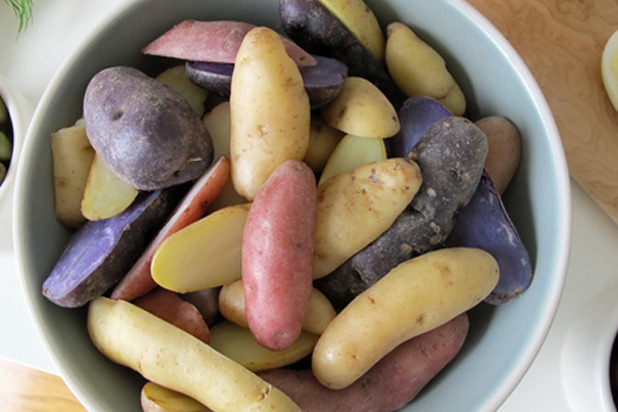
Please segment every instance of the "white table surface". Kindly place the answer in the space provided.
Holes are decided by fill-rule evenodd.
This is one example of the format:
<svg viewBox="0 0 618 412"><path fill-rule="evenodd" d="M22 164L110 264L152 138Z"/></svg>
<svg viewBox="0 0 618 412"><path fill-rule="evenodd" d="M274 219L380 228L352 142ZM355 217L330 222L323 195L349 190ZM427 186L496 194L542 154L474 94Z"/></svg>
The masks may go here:
<svg viewBox="0 0 618 412"><path fill-rule="evenodd" d="M618 228L585 193L576 183L572 182L573 211L571 253L564 292L556 317L541 351L523 380L501 408L499 412L583 410L577 406L578 400L585 399L585 394L571 391L571 399L565 394L578 386L569 383L583 377L564 375L569 366L571 352L566 353L569 334L588 307L596 302L602 293L612 293L618 286ZM17 35L17 20L4 2L0 2L0 71L29 102L35 106L53 75L69 52L102 21L131 0L48 0L34 4L34 19L23 33ZM58 373L45 350L27 309L19 282L12 249L5 248L0 251L0 356L47 372ZM0 237L5 234L5 228L11 224L11 216L0 216ZM575 354L581 364L584 377L589 354ZM588 385L599 385L596 381L589 380ZM614 300L618 307L618 293Z"/></svg>

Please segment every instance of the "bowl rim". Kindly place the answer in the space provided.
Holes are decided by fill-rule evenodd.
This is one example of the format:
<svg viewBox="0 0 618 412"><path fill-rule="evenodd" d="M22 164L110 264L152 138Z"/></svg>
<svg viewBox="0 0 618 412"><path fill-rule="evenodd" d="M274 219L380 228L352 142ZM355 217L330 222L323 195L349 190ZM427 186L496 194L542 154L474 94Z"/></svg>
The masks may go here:
<svg viewBox="0 0 618 412"><path fill-rule="evenodd" d="M536 80L523 60L501 32L476 9L464 0L445 0L479 26L480 30L486 33L514 66L537 104L543 125L549 137L549 145L559 172L557 183L558 202L563 205L558 218L555 249L559 252L553 257L556 276L552 279L551 293L546 294L544 317L536 323L536 331L525 355L503 380L509 383L500 385L495 392L489 395L483 410L496 410L507 398L523 377L536 357L548 333L556 313L565 281L570 249L571 221L571 198L570 181L566 159L559 132L548 104ZM34 114L23 143L22 152L29 153L36 143L33 134L40 124L65 71L72 66L82 53L88 49L90 43L100 36L101 31L116 19L148 2L148 0L134 0L120 7L92 28L89 35L84 37L80 42L63 61L47 86ZM22 289L25 295L29 297L34 280L22 274L29 273L28 262L24 261L24 240L20 229L22 216L17 205L26 198L25 177L18 169L14 200L16 218L12 219L16 254ZM88 396L79 383L74 381L61 361L54 356L54 348L48 338L47 328L37 311L32 298L26 298L28 309L33 319L38 333L54 364L78 399L85 405L89 405Z"/></svg>

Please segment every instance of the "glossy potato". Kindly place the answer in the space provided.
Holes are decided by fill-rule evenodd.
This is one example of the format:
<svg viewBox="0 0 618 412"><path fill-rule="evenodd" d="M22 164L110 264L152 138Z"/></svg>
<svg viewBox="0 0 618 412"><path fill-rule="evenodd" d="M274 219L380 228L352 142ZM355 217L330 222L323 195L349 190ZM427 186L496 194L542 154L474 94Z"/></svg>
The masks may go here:
<svg viewBox="0 0 618 412"><path fill-rule="evenodd" d="M287 160L303 160L308 146L310 129L310 104L298 67L286 53L279 35L269 28L259 27L247 33L238 52L232 79L230 101L231 130L230 143L232 170L232 181L237 192L250 200L254 198L258 190L276 167Z"/></svg>
<svg viewBox="0 0 618 412"><path fill-rule="evenodd" d="M167 289L180 293L185 293L220 286L231 282L241 277L241 250L242 238L245 224L251 204L241 204L227 207L214 212L174 233L162 242L153 256L151 267L152 277L157 284Z"/></svg>
<svg viewBox="0 0 618 412"><path fill-rule="evenodd" d="M401 158L394 158L363 165L349 172L339 174L324 182L318 189L314 259L314 279L320 278L327 275L352 256L381 235L386 230L408 205L417 193L422 181L420 170L414 162Z"/></svg>
<svg viewBox="0 0 618 412"><path fill-rule="evenodd" d="M324 385L333 389L345 388L358 379L383 357L403 342L439 326L445 323L479 303L491 292L498 282L499 270L497 262L489 253L473 248L452 248L433 251L402 263L351 302L329 325L319 339L312 356L312 369L317 379Z"/></svg>

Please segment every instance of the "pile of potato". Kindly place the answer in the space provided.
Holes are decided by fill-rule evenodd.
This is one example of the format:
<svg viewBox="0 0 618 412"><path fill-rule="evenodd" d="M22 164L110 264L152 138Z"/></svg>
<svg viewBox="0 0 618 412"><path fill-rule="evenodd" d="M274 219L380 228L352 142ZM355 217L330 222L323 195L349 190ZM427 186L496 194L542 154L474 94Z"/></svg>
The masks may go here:
<svg viewBox="0 0 618 412"><path fill-rule="evenodd" d="M519 163L520 140L516 127L500 115L473 121L465 118L466 98L439 54L403 23L392 22L384 35L372 11L360 0L280 0L281 22L290 40L271 29L236 21L182 21L144 48L144 54L186 60L153 78L132 67L107 67L92 78L85 92L82 120L51 135L57 218L75 233L43 285L42 292L51 301L66 308L88 306L88 331L95 346L112 360L136 370L150 382L142 390L142 407L148 411L168 404L166 411L199 406L216 410L393 410L405 406L461 350L470 324L465 312L480 303L503 304L524 291L532 281L532 263L500 200Z"/></svg>

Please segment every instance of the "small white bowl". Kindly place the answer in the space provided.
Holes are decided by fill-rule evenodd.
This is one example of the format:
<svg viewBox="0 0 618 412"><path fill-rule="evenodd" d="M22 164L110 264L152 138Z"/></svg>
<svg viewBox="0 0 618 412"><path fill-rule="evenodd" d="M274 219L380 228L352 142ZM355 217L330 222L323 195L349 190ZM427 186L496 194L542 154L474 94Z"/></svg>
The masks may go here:
<svg viewBox="0 0 618 412"><path fill-rule="evenodd" d="M0 96L5 104L12 122L13 136L13 149L11 157L11 162L4 180L0 185L0 251L12 248L12 213L13 195L20 155L23 142L26 135L27 128L33 113L33 106L18 92L13 88L8 79L0 74Z"/></svg>
<svg viewBox="0 0 618 412"><path fill-rule="evenodd" d="M423 411L491 411L497 409L518 383L534 359L549 329L562 291L568 258L571 210L570 183L562 144L549 108L535 80L521 59L501 34L464 0L365 0L383 24L398 20L411 26L441 53L467 96L470 118L496 114L506 116L518 126L524 140L521 165L503 200L534 262L534 279L530 288L522 295L499 308L483 304L471 311L471 329L465 345L455 360L434 380L430 383L406 410ZM92 76L105 67L123 64L143 68L147 59L139 53L141 48L177 23L188 18L199 20L240 20L278 28L278 0L184 0L180 2L165 0L139 0L118 13L71 55L53 79L37 108L25 143L16 192L16 255L28 303L46 344L60 372L74 393L90 411L139 410L139 392L144 382L136 373L109 362L90 342L85 326L85 309L73 310L57 307L41 296L41 284L69 238L69 233L55 220L49 140L50 133L73 123L81 114L81 103L85 87Z"/></svg>

